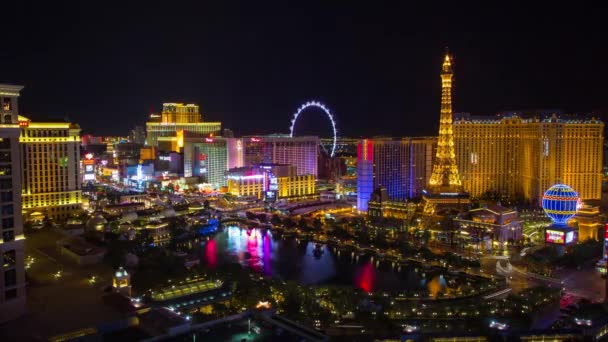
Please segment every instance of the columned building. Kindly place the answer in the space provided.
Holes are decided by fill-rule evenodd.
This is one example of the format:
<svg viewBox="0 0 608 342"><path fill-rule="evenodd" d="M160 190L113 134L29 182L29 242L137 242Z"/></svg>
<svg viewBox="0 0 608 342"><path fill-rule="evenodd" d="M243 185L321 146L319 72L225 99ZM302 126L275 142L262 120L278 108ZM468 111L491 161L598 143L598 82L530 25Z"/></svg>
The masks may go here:
<svg viewBox="0 0 608 342"><path fill-rule="evenodd" d="M22 196L22 207L24 216L28 219L40 218L44 216L53 219L64 219L82 210L82 179L80 175L80 127L76 124L59 122L55 123L37 123L20 116L19 123L21 129L20 142L21 146Z"/></svg>
<svg viewBox="0 0 608 342"><path fill-rule="evenodd" d="M24 240L21 210L21 169L19 145L18 99L20 91L24 87L0 84L0 223L1 227L0 250L0 264L1 268L0 277L0 323L16 318L25 312L25 297Z"/></svg>

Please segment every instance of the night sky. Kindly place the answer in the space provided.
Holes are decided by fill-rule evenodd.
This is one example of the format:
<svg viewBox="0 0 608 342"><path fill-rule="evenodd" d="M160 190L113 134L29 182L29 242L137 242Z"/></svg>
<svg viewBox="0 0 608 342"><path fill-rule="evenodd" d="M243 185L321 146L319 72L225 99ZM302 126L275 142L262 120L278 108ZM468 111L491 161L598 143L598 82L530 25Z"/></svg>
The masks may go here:
<svg viewBox="0 0 608 342"><path fill-rule="evenodd" d="M291 115L302 102L314 99L324 102L334 111L341 135L350 136L392 135L397 136L436 134L439 114L440 88L439 70L444 49L448 45L455 58L455 111L486 115L509 109L560 108L570 113L608 110L608 42L604 9L556 9L494 9L437 7L432 10L419 10L403 0L401 6L378 6L379 2L365 2L367 6L329 1L282 2L246 1L216 1L211 4L180 5L178 1L143 2L139 4L86 1L70 6L47 1L38 3L2 4L2 45L0 52L0 82L26 85L21 98L21 113L33 119L66 118L80 124L85 132L96 134L126 134L135 124L143 124L151 110L159 111L162 102L193 102L199 104L206 120L221 121L238 135L279 132L287 132ZM303 117L302 130L310 133L326 124L320 112Z"/></svg>

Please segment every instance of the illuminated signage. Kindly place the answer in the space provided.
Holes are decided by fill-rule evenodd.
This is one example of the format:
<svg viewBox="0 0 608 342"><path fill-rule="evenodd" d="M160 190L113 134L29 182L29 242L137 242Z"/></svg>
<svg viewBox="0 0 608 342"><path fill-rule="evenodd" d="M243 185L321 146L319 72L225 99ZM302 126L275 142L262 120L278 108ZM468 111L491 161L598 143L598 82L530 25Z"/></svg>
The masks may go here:
<svg viewBox="0 0 608 342"><path fill-rule="evenodd" d="M574 240L574 231L570 231L566 233L566 236L565 243L568 244L572 243Z"/></svg>
<svg viewBox="0 0 608 342"><path fill-rule="evenodd" d="M266 191L265 194L265 201L268 202L274 202L276 201L276 197L277 193L276 191Z"/></svg>
<svg viewBox="0 0 608 342"><path fill-rule="evenodd" d="M93 180L95 179L95 175L93 174L88 173L90 174L85 174L84 176L84 180Z"/></svg>
<svg viewBox="0 0 608 342"><path fill-rule="evenodd" d="M271 175L270 180L269 190L273 191L277 191L278 189L278 182L276 177L272 177Z"/></svg>
<svg viewBox="0 0 608 342"><path fill-rule="evenodd" d="M565 244L566 239L565 238L566 233L562 231L547 229L545 232L545 241L546 243L559 244Z"/></svg>
<svg viewBox="0 0 608 342"><path fill-rule="evenodd" d="M205 138L205 142L206 142L210 143L214 141L213 139L209 138Z"/></svg>
<svg viewBox="0 0 608 342"><path fill-rule="evenodd" d="M251 140L250 138L251 142L258 142L262 141L258 138L251 138Z"/></svg>
<svg viewBox="0 0 608 342"><path fill-rule="evenodd" d="M164 161L169 161L169 162L171 161L171 157L169 156L159 156L159 160Z"/></svg>
<svg viewBox="0 0 608 342"><path fill-rule="evenodd" d="M87 153L85 156L85 157L87 160L91 160L93 158L93 154L91 153Z"/></svg>
<svg viewBox="0 0 608 342"><path fill-rule="evenodd" d="M85 172L88 173L93 173L94 171L93 165L85 165Z"/></svg>
<svg viewBox="0 0 608 342"><path fill-rule="evenodd" d="M29 125L29 121L20 121L18 122L19 126L20 127L28 127Z"/></svg>
<svg viewBox="0 0 608 342"><path fill-rule="evenodd" d="M262 175L256 175L238 176L231 175L227 177L228 179L241 180L257 179L261 179L265 177Z"/></svg>
<svg viewBox="0 0 608 342"><path fill-rule="evenodd" d="M203 161L207 160L207 155L205 154L199 154L198 159L200 160L198 161Z"/></svg>

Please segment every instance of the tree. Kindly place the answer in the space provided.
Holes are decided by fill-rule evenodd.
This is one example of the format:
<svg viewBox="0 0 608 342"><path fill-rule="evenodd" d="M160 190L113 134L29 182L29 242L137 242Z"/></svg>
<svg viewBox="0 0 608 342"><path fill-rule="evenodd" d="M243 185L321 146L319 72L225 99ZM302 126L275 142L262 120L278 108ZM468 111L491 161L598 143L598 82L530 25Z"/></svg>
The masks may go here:
<svg viewBox="0 0 608 342"><path fill-rule="evenodd" d="M283 225L288 228L293 228L297 225L296 224L291 218L288 217L283 220Z"/></svg>
<svg viewBox="0 0 608 342"><path fill-rule="evenodd" d="M209 200L206 200L203 202L203 206L205 210L209 210L210 208L210 204Z"/></svg>
<svg viewBox="0 0 608 342"><path fill-rule="evenodd" d="M277 214L273 214L270 221L272 225L280 225L281 223L281 219Z"/></svg>
<svg viewBox="0 0 608 342"><path fill-rule="evenodd" d="M313 221L313 225L314 229L318 231L321 230L323 225L320 219L319 218L315 218Z"/></svg>
<svg viewBox="0 0 608 342"><path fill-rule="evenodd" d="M303 230L306 230L308 228L307 221L303 218L301 218L298 223L298 227Z"/></svg>
<svg viewBox="0 0 608 342"><path fill-rule="evenodd" d="M261 223L265 223L267 222L267 218L266 214L259 214L258 216L257 214L257 218Z"/></svg>

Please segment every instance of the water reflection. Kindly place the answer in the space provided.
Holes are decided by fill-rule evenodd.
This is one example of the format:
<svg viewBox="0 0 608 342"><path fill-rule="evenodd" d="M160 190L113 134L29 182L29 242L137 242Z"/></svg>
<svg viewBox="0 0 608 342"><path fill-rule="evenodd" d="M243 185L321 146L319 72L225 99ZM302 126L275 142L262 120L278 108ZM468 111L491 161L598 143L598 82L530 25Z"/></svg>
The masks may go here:
<svg viewBox="0 0 608 342"><path fill-rule="evenodd" d="M360 269L357 274L355 282L358 287L363 290L369 293L374 291L373 283L375 283L376 273L375 269L371 262L366 262Z"/></svg>
<svg viewBox="0 0 608 342"><path fill-rule="evenodd" d="M208 267L212 269L216 268L217 260L216 244L215 240L209 240L205 245L205 258L207 262Z"/></svg>
<svg viewBox="0 0 608 342"><path fill-rule="evenodd" d="M221 267L221 263L236 262L261 274L285 280L297 281L303 284L333 284L359 288L367 292L378 291L419 291L428 289L435 294L441 292L446 285L444 279L437 272L419 270L409 266L401 266L388 262L384 262L372 257L309 242L290 238L278 238L269 231L256 229L247 230L236 227L226 227L205 244L205 252L201 254L209 267Z"/></svg>

